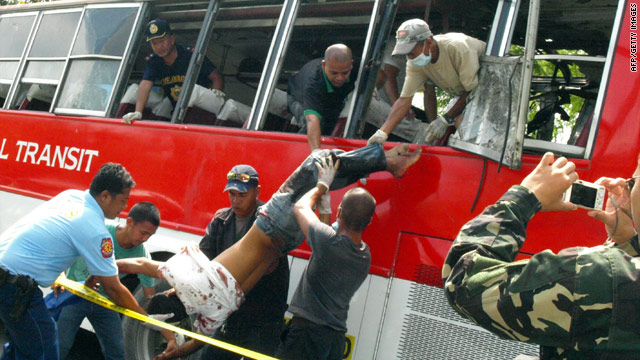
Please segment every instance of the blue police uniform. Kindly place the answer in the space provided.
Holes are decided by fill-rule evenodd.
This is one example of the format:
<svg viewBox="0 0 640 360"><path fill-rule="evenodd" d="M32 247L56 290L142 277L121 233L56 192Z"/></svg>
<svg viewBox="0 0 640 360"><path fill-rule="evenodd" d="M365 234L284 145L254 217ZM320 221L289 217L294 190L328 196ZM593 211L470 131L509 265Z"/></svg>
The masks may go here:
<svg viewBox="0 0 640 360"><path fill-rule="evenodd" d="M142 79L152 81L159 80L165 93L168 97L172 105L175 106L179 96L189 65L193 51L192 47L176 44L177 57L173 64L170 66L160 57L155 54L151 54L148 58L144 74ZM206 88L210 88L211 82L208 75L217 68L209 59L205 57L202 64L196 83Z"/></svg>
<svg viewBox="0 0 640 360"><path fill-rule="evenodd" d="M8 279L0 288L0 318L4 322L11 346L5 348L2 359L16 357L54 359L58 359L57 329L44 304L41 290L36 287L24 315L16 319L10 315L19 294L16 293L15 275L25 275L33 279L40 286L49 287L63 270L69 267L79 256L83 257L91 274L99 276L115 276L118 272L113 253L113 241L104 224L104 212L89 191L67 190L37 208L0 235L0 266L3 274L9 274Z"/></svg>

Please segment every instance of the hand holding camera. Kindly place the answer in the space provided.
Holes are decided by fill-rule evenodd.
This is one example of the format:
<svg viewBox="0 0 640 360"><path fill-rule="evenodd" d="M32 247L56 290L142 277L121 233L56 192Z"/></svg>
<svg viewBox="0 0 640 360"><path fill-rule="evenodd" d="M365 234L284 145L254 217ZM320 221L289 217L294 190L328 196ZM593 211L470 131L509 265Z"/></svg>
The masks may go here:
<svg viewBox="0 0 640 360"><path fill-rule="evenodd" d="M563 193L579 178L575 170L575 164L562 157L555 159L553 153L547 152L543 156L540 162L534 170L522 181L521 185L529 189L537 198L540 202L542 207L542 211L552 211L556 210L563 211L574 210L577 206L563 200Z"/></svg>
<svg viewBox="0 0 640 360"><path fill-rule="evenodd" d="M635 235L635 230L630 211L630 200L629 193L625 179L619 178L616 179L603 177L597 180L595 183L603 186L607 191L608 198L603 212L597 209L588 212L589 215L604 223L608 236L619 245L626 243Z"/></svg>

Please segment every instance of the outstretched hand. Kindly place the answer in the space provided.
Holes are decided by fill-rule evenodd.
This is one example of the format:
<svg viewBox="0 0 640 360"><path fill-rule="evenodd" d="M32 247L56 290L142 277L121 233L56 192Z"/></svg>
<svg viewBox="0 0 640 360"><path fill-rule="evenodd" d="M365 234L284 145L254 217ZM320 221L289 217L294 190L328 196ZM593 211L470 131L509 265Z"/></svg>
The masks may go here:
<svg viewBox="0 0 640 360"><path fill-rule="evenodd" d="M338 168L340 163L339 159L334 163L330 154L324 158L319 160L321 161L315 164L318 170L318 179L317 184L325 186L328 192L330 186L334 179Z"/></svg>
<svg viewBox="0 0 640 360"><path fill-rule="evenodd" d="M597 180L596 183L605 187L608 193L608 197L604 211L592 210L588 212L588 214L604 223L608 236L619 245L621 245L629 241L631 237L635 234L635 230L630 211L630 200L625 179L619 178L616 179L603 177Z"/></svg>
<svg viewBox="0 0 640 360"><path fill-rule="evenodd" d="M173 341L169 341L165 350L160 354L155 357L154 356L154 360L161 360L174 359L180 357L181 355L179 348L179 347L174 339Z"/></svg>
<svg viewBox="0 0 640 360"><path fill-rule="evenodd" d="M547 152L543 156L540 162L532 172L522 181L521 185L529 189L537 198L540 202L542 207L542 211L567 211L577 209L576 205L562 199L563 193L579 178L575 170L575 163L568 161L564 156L556 159L551 152Z"/></svg>

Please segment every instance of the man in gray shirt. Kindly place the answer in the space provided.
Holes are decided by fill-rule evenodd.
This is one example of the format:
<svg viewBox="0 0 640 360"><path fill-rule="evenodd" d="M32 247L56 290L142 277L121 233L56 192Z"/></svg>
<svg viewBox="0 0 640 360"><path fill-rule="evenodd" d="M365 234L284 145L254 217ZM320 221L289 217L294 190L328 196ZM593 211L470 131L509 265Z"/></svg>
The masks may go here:
<svg viewBox="0 0 640 360"><path fill-rule="evenodd" d="M369 248L362 240L362 233L371 220L375 209L375 200L369 192L361 187L348 190L337 210L338 227L337 232L330 226L321 222L312 209L328 189L319 181L318 185L305 194L295 205L293 212L313 252L291 302L289 309L294 315L282 337L282 341L275 356L280 359L304 359L325 360L342 359L345 347L346 323L350 300L367 276L371 260ZM330 204L320 204L321 208Z"/></svg>

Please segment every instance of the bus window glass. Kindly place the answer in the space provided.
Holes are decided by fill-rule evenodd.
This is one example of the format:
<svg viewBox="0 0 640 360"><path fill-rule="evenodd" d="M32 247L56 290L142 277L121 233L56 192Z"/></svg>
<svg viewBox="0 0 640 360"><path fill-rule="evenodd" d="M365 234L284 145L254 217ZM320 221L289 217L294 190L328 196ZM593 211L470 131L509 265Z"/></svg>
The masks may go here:
<svg viewBox="0 0 640 360"><path fill-rule="evenodd" d="M44 13L38 25L33 43L28 52L25 69L13 98L11 108L25 110L49 111L69 52L81 13L80 9L68 10L70 11Z"/></svg>
<svg viewBox="0 0 640 360"><path fill-rule="evenodd" d="M21 58L29 36L31 28L35 19L35 15L30 15L26 16L6 16L0 18L0 34L2 34L0 41L0 78L0 107L4 106L4 104L9 92L11 84L14 78L19 65L20 58Z"/></svg>
<svg viewBox="0 0 640 360"><path fill-rule="evenodd" d="M0 41L0 58L17 58L21 57L29 35L32 24L36 16L12 16L10 17L4 17L0 18L0 34L2 34L2 38Z"/></svg>
<svg viewBox="0 0 640 360"><path fill-rule="evenodd" d="M102 112L106 111L121 63L121 59L126 49L136 17L138 9L137 7L119 7L115 8L89 8L85 11L72 52L69 65L55 110L59 112L63 109L81 110Z"/></svg>
<svg viewBox="0 0 640 360"><path fill-rule="evenodd" d="M82 21L74 47L72 51L72 56L78 55L95 54L117 56L122 56L126 47L137 12L137 8L116 8L104 9L100 8L98 9L87 9Z"/></svg>
<svg viewBox="0 0 640 360"><path fill-rule="evenodd" d="M6 62L2 61L2 66L0 66L0 79L3 80L11 81L13 78L17 69L19 64L18 61L8 61Z"/></svg>
<svg viewBox="0 0 640 360"><path fill-rule="evenodd" d="M44 57L48 58L53 57L67 57L77 26L80 16L80 12L78 12L44 14L41 21L32 47L29 53L29 58L38 57Z"/></svg>
<svg viewBox="0 0 640 360"><path fill-rule="evenodd" d="M105 111L112 89L120 63L119 61L74 60L71 64L60 97L57 107L69 109L80 109L94 111Z"/></svg>
<svg viewBox="0 0 640 360"><path fill-rule="evenodd" d="M58 81L62 73L64 66L65 61L30 61L27 66L24 74L23 79L45 79L49 80Z"/></svg>

